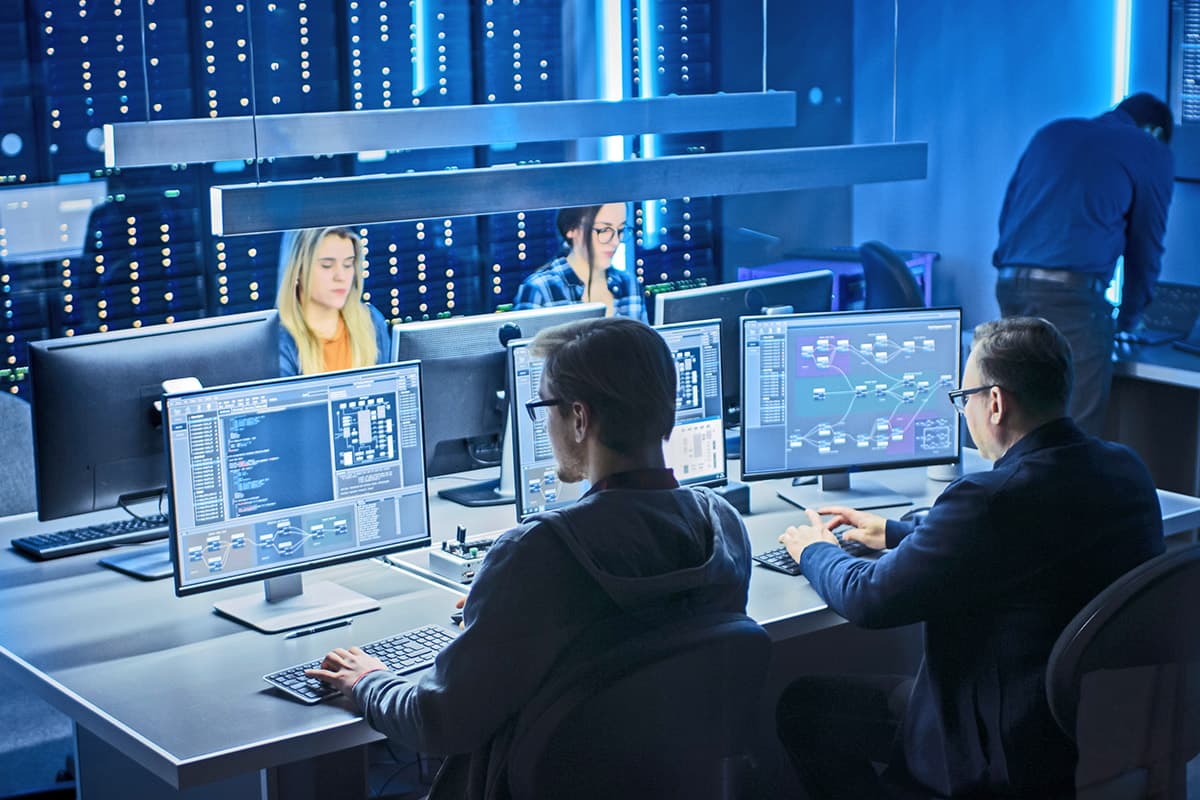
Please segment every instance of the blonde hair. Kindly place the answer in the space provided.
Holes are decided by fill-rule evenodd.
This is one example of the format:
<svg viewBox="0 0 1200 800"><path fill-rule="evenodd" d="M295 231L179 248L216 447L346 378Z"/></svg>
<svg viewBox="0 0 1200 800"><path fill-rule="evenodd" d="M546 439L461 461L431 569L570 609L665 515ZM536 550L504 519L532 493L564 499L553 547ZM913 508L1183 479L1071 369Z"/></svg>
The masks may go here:
<svg viewBox="0 0 1200 800"><path fill-rule="evenodd" d="M350 240L354 247L355 268L354 279L340 314L349 334L353 367L371 366L376 363L378 355L373 321L368 308L362 300L364 255L361 237L352 230L342 227L301 229L294 238L288 252L286 267L281 278L277 302L281 323L296 341L301 375L325 372L320 339L307 323L302 310L310 298L312 276L318 248L328 235Z"/></svg>

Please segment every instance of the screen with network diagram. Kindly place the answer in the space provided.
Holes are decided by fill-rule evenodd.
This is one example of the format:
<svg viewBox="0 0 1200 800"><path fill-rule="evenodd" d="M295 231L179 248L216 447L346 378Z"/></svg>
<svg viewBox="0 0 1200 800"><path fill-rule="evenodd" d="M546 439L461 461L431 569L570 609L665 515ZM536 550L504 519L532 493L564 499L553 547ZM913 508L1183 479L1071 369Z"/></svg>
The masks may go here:
<svg viewBox="0 0 1200 800"><path fill-rule="evenodd" d="M809 474L945 462L958 456L959 419L946 391L957 388L960 362L960 309L922 309L744 318L743 323L743 474L750 476Z"/></svg>
<svg viewBox="0 0 1200 800"><path fill-rule="evenodd" d="M722 410L722 388L720 368L720 321L675 324L656 329L671 348L677 371L675 428L664 446L664 459L682 485L722 484L727 476ZM510 368L514 392L513 419L517 509L518 518L571 504L587 491L588 483L566 484L559 479L548 430L548 418L553 409L538 409L537 420L530 420L525 408L525 402L538 398L543 362L530 353L529 340L510 343Z"/></svg>
<svg viewBox="0 0 1200 800"><path fill-rule="evenodd" d="M215 389L168 399L169 452L176 532L178 583L181 588L239 579L397 549L406 543L428 540L429 530L422 443L419 365L409 364Z"/></svg>

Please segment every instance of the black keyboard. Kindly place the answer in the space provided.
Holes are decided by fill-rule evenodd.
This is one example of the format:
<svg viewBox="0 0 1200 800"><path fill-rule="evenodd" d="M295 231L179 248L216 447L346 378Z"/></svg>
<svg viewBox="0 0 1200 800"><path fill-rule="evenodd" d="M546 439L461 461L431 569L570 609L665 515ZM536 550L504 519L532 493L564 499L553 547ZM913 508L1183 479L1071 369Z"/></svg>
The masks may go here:
<svg viewBox="0 0 1200 800"><path fill-rule="evenodd" d="M793 576L801 574L800 566L783 546L751 556L752 558L767 567ZM849 528L840 528L833 532L844 552L852 556L860 557L873 555L877 552L860 542L844 539L841 531Z"/></svg>
<svg viewBox="0 0 1200 800"><path fill-rule="evenodd" d="M17 538L11 541L12 548L40 560L45 560L105 549L114 545L143 542L166 537L168 533L168 519L166 515L152 515L141 519L131 518L79 528Z"/></svg>
<svg viewBox="0 0 1200 800"><path fill-rule="evenodd" d="M754 560L770 568L792 576L801 574L800 565L792 557L785 547L783 546L751 556Z"/></svg>
<svg viewBox="0 0 1200 800"><path fill-rule="evenodd" d="M432 665L438 653L457 637L456 633L437 625L428 625L360 646L364 652L384 662L393 673L400 674L411 673ZM305 669L316 669L320 664L320 659L286 668L263 676L265 681L302 702L313 704L337 694L337 690L304 674Z"/></svg>

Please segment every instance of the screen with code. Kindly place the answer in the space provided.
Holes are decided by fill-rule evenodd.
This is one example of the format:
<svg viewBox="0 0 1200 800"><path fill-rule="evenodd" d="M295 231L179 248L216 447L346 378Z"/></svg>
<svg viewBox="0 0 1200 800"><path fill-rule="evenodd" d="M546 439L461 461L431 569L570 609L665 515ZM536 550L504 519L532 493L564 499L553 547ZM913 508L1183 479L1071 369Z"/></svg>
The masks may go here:
<svg viewBox="0 0 1200 800"><path fill-rule="evenodd" d="M218 388L166 398L177 585L183 590L241 581L394 550L429 541L429 529L422 445L419 364L412 363Z"/></svg>

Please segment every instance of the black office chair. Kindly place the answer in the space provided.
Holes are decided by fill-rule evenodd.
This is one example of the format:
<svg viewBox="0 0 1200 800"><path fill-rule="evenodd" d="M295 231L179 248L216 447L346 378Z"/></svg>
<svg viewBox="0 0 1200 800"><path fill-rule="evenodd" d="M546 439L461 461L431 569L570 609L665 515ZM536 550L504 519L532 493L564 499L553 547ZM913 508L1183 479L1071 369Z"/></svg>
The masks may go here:
<svg viewBox="0 0 1200 800"><path fill-rule="evenodd" d="M36 497L31 409L28 403L8 393L0 393L0 517L36 510Z"/></svg>
<svg viewBox="0 0 1200 800"><path fill-rule="evenodd" d="M863 243L858 249L864 270L866 309L914 308L925 306L924 294L904 260L891 248L877 240Z"/></svg>
<svg viewBox="0 0 1200 800"><path fill-rule="evenodd" d="M1080 755L1076 776L1078 800L1108 800L1112 798L1185 798L1186 763L1200 750L1200 547L1194 545L1159 556L1126 573L1087 605L1062 632L1051 654L1047 674L1047 694L1052 713L1062 730L1076 741Z"/></svg>
<svg viewBox="0 0 1200 800"><path fill-rule="evenodd" d="M539 693L518 719L508 762L509 786L514 800L551 798L636 800L669 797L722 800L748 796L752 764L746 749L770 655L770 640L762 628L743 614L705 615L647 631L606 650L555 679Z"/></svg>

